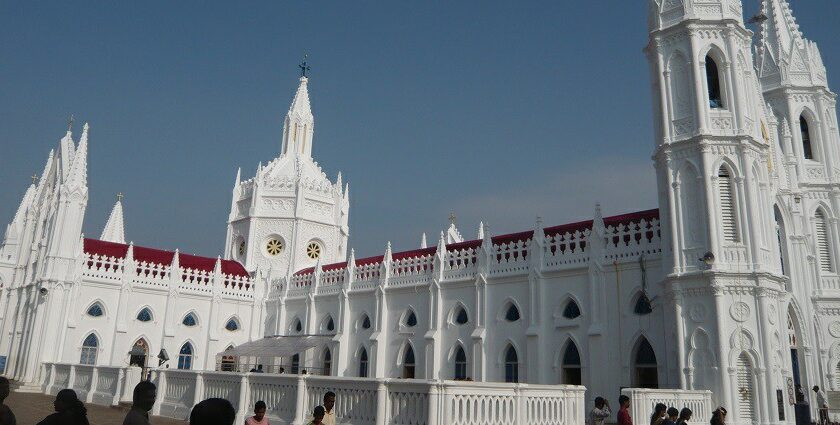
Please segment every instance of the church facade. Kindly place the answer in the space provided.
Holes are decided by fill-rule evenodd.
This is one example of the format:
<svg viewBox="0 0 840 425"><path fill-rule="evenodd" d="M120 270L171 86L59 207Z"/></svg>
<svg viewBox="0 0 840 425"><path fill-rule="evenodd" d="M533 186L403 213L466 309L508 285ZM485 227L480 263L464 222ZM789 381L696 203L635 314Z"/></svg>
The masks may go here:
<svg viewBox="0 0 840 425"><path fill-rule="evenodd" d="M713 391L714 402L727 407L734 423L793 423L796 397L812 398L811 386L840 391L840 149L835 94L830 91L818 47L802 35L786 0L762 0L757 35L747 29L740 0L649 0L649 43L645 50L650 65L655 135L653 155L659 203L649 210L604 217L597 205L588 221L548 226L537 219L530 230L499 235L482 225L473 238L465 238L454 222L427 245L425 235L418 249L394 252L389 243L378 256L358 257L348 246L349 187L339 175L332 181L313 160L314 124L306 76L302 78L285 120L280 157L257 167L252 179L237 173L222 258L206 258L127 244L119 199L99 240L80 235L87 201L87 125L77 144L69 130L49 158L43 174L27 191L0 247L0 358L7 375L26 383L39 382L42 362L113 365L148 362L162 349L171 354L170 366L185 369L215 369L224 350L267 336L325 336L318 344L277 362L261 359L267 366L329 375L586 385L589 396L615 397L623 386Z"/></svg>

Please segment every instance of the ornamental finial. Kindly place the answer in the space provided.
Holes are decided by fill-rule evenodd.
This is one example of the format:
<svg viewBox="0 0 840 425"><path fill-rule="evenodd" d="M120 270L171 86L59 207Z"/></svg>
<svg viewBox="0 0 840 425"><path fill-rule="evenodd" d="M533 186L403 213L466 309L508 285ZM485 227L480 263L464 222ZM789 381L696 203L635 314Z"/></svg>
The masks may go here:
<svg viewBox="0 0 840 425"><path fill-rule="evenodd" d="M68 132L72 131L72 127L74 122L74 116L72 113L68 119Z"/></svg>
<svg viewBox="0 0 840 425"><path fill-rule="evenodd" d="M38 176L33 174L31 177L32 181L32 183L33 185L37 183L38 179Z"/></svg>
<svg viewBox="0 0 840 425"><path fill-rule="evenodd" d="M121 202L124 197L123 193L121 192L120 191L117 195L117 201L120 202Z"/></svg>
<svg viewBox="0 0 840 425"><path fill-rule="evenodd" d="M449 218L450 224L455 225L457 220L457 217L455 213L453 212L451 212L449 216Z"/></svg>

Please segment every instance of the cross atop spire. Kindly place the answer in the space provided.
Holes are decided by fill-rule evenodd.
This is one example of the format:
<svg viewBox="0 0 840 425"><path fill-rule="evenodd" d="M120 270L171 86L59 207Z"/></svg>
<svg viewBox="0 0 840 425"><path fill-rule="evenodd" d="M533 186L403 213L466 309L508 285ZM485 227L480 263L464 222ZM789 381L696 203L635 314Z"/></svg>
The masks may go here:
<svg viewBox="0 0 840 425"><path fill-rule="evenodd" d="M123 200L124 196L122 192L120 192L115 196L117 197L117 201L120 202Z"/></svg>
<svg viewBox="0 0 840 425"><path fill-rule="evenodd" d="M451 212L449 216L449 218L450 224L455 225L457 220L457 217L455 213L453 212Z"/></svg>
<svg viewBox="0 0 840 425"><path fill-rule="evenodd" d="M33 185L37 183L38 179L38 176L33 174L30 178L31 178L32 182Z"/></svg>
<svg viewBox="0 0 840 425"><path fill-rule="evenodd" d="M304 58L302 63L298 66L301 70L301 75L302 79L307 77L307 72L311 70L310 66L307 63L308 54L304 54Z"/></svg>
<svg viewBox="0 0 840 425"><path fill-rule="evenodd" d="M68 119L68 132L72 131L72 127L74 122L74 116L72 113Z"/></svg>

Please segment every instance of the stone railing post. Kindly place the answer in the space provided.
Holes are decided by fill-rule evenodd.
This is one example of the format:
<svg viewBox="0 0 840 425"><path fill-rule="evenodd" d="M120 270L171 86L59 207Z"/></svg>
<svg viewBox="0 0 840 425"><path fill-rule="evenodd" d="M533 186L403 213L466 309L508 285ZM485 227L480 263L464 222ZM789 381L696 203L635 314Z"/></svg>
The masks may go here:
<svg viewBox="0 0 840 425"><path fill-rule="evenodd" d="M240 382L239 397L238 401L237 412L235 422L240 424L245 422L246 417L249 411L248 407L249 407L248 399L249 395L248 393L249 385L248 374L242 374Z"/></svg>
<svg viewBox="0 0 840 425"><path fill-rule="evenodd" d="M93 366L92 370L90 383L89 385L89 389L87 393L85 402L90 403L92 402L94 393L97 389L98 380L99 368L95 366Z"/></svg>
<svg viewBox="0 0 840 425"><path fill-rule="evenodd" d="M124 392L124 387L126 384L127 377L125 368L119 368L117 372L117 381L115 385L114 393L110 403L111 406L115 406L119 404L121 396Z"/></svg>
<svg viewBox="0 0 840 425"><path fill-rule="evenodd" d="M304 423L307 412L306 405L306 375L298 375L297 382L295 410L295 416L292 425L303 425Z"/></svg>
<svg viewBox="0 0 840 425"><path fill-rule="evenodd" d="M192 405L194 406L201 402L205 398L203 393L204 389L204 385L203 372L197 372L195 375L196 380L195 381L195 385L194 396Z"/></svg>
<svg viewBox="0 0 840 425"><path fill-rule="evenodd" d="M130 366L125 369L125 377L120 402L125 403L131 403L133 396L133 389L142 379L142 368L135 366Z"/></svg>
<svg viewBox="0 0 840 425"><path fill-rule="evenodd" d="M436 425L440 422L438 420L440 412L439 413L440 401L439 403L440 394L439 385L436 383L432 383L429 388L428 397L428 402L427 425Z"/></svg>
<svg viewBox="0 0 840 425"><path fill-rule="evenodd" d="M167 382L166 381L166 371L162 369L158 369L156 372L157 378L157 384L156 382L158 396L155 401L152 411L152 415L160 415L161 405L164 399L165 399Z"/></svg>
<svg viewBox="0 0 840 425"><path fill-rule="evenodd" d="M74 365L70 365L70 370L68 378L67 388L72 389L73 389L74 385L75 385L76 371L76 366Z"/></svg>
<svg viewBox="0 0 840 425"><path fill-rule="evenodd" d="M56 364L52 362L49 366L51 370L50 376L48 381L44 389L45 394L51 394L54 386L55 380L56 368Z"/></svg>
<svg viewBox="0 0 840 425"><path fill-rule="evenodd" d="M522 390L522 384L514 384L514 398L515 402L514 425L525 425L529 423L525 418L526 414L526 404L525 395Z"/></svg>
<svg viewBox="0 0 840 425"><path fill-rule="evenodd" d="M388 399L388 395L387 380L379 378L377 388L376 417L375 425L387 425L388 421L388 411L387 407Z"/></svg>

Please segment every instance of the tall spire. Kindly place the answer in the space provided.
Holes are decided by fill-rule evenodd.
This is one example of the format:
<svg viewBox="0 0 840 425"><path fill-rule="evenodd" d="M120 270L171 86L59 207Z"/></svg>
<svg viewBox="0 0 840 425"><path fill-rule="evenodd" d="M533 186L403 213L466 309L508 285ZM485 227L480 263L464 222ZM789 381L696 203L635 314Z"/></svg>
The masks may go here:
<svg viewBox="0 0 840 425"><path fill-rule="evenodd" d="M809 86L814 85L826 85L826 72L820 53L815 43L806 39L801 32L787 0L762 0L761 12L759 16L763 19L758 40L758 64L759 74L766 89L779 85Z"/></svg>
<svg viewBox="0 0 840 425"><path fill-rule="evenodd" d="M281 154L301 155L307 157L311 156L311 149L314 121L314 117L311 111L307 82L308 84L308 79L305 75L299 78L300 83L291 105L285 119L283 140Z"/></svg>
<svg viewBox="0 0 840 425"><path fill-rule="evenodd" d="M124 226L124 221L122 201L122 195L121 193L117 195L117 200L107 221L104 228L100 240L124 244L125 243Z"/></svg>
<svg viewBox="0 0 840 425"><path fill-rule="evenodd" d="M73 159L67 180L68 187L75 187L86 188L87 184L87 162L88 140L88 135L89 125L85 123L81 137Z"/></svg>

